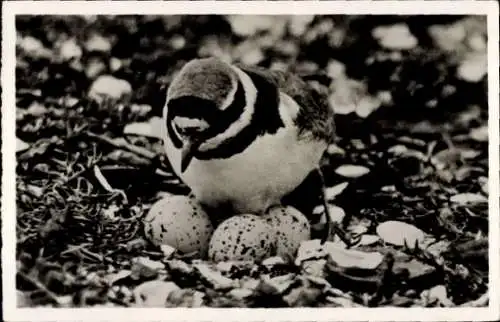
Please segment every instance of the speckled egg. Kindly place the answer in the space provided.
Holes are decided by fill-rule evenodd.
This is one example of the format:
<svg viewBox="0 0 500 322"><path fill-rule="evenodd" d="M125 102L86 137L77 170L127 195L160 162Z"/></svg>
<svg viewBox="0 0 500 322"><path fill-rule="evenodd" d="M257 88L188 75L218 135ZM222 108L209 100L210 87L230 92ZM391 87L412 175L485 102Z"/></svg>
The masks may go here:
<svg viewBox="0 0 500 322"><path fill-rule="evenodd" d="M198 251L201 256L206 255L210 239L213 232L213 226L207 214L193 197L183 196L180 195L176 196L168 196L156 202L151 208L144 220L145 232L146 237L150 239L153 244L160 245L169 245L184 253L189 253Z"/></svg>
<svg viewBox="0 0 500 322"><path fill-rule="evenodd" d="M210 259L214 261L251 261L249 260L259 261L271 255L271 251L273 247L274 235L272 228L265 220L258 216L251 214L234 216L222 222L215 231L210 242L208 254Z"/></svg>
<svg viewBox="0 0 500 322"><path fill-rule="evenodd" d="M274 230L275 234L276 255L280 256L285 259L292 258L294 257L302 241L311 239L310 225L306 217L299 211L293 207L289 206L285 207L272 207L264 217Z"/></svg>

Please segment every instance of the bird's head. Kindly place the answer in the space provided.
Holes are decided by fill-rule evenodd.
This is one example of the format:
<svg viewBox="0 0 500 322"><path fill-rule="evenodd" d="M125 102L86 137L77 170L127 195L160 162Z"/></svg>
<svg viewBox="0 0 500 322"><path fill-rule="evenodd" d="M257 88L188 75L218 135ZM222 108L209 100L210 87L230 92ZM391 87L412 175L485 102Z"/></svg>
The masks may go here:
<svg viewBox="0 0 500 322"><path fill-rule="evenodd" d="M216 58L194 59L184 65L172 82L168 90L164 114L169 136L173 143L182 150L181 171L185 171L193 157L202 145L216 144L223 139L220 135L227 130L231 123L237 120L245 106L245 93L240 88L238 72L230 65Z"/></svg>

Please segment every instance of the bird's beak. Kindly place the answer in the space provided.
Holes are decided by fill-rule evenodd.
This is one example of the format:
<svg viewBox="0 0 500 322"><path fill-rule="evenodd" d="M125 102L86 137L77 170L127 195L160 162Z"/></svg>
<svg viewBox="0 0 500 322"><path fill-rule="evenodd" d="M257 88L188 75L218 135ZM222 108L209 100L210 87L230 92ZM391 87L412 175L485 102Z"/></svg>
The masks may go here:
<svg viewBox="0 0 500 322"><path fill-rule="evenodd" d="M182 146L181 165L181 172L185 172L185 171L189 165L193 157L195 152L198 148L200 144L199 142L193 141L185 141L183 147Z"/></svg>

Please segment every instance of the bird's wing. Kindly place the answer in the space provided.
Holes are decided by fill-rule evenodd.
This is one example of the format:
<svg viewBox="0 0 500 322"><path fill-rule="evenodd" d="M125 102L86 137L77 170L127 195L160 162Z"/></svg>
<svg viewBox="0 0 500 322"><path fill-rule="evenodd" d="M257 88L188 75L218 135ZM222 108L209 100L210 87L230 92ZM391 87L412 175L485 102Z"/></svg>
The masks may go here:
<svg viewBox="0 0 500 322"><path fill-rule="evenodd" d="M299 106L299 110L295 122L299 128L301 133L329 141L333 138L335 129L333 114L333 110L330 106L328 100L328 88L316 82L315 86L296 75L288 72L280 71L272 71L262 68L237 65L237 66L249 75L256 74L263 78L277 87L282 93L286 94L296 101Z"/></svg>

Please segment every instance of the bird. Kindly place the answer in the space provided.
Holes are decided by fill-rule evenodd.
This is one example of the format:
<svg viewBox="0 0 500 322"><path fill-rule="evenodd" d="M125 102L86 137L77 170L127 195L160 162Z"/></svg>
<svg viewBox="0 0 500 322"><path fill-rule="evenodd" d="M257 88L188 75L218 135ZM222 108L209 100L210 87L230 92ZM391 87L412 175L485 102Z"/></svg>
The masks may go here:
<svg viewBox="0 0 500 322"><path fill-rule="evenodd" d="M252 213L262 214L275 205L280 205L282 198L298 187L311 172L318 169L322 157L335 134L334 113L328 102L326 89L290 72L269 70L262 67L233 64L215 57L190 59L174 76L168 88L163 113L163 128L164 146L168 160L175 174L187 185L198 202L208 209L227 209L237 214ZM327 213L327 227L322 242L335 230L342 237L340 227L332 224ZM326 199L322 198L327 212Z"/></svg>

